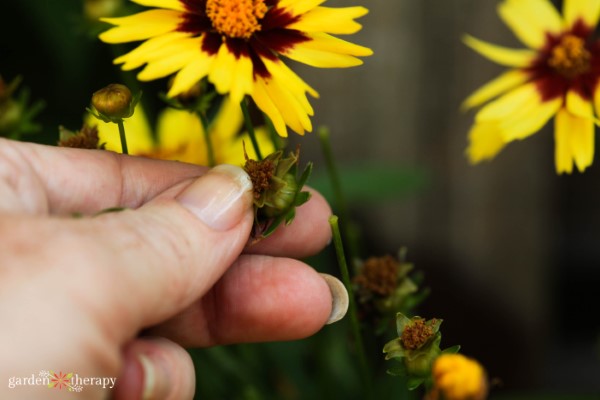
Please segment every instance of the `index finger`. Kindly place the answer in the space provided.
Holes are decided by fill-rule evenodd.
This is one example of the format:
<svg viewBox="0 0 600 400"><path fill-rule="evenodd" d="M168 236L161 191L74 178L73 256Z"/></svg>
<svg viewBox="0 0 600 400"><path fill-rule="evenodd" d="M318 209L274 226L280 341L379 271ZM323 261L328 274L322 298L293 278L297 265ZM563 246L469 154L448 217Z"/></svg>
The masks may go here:
<svg viewBox="0 0 600 400"><path fill-rule="evenodd" d="M16 201L16 204L6 205L0 208L10 208L19 207L18 210L36 214L45 213L70 213L74 212L91 213L111 207L136 208L147 202L174 185L202 175L208 168L189 164L138 157L130 157L107 151L64 148L12 141L0 138L0 181L4 181L0 189L17 191L11 196L17 200L27 198L29 202Z"/></svg>

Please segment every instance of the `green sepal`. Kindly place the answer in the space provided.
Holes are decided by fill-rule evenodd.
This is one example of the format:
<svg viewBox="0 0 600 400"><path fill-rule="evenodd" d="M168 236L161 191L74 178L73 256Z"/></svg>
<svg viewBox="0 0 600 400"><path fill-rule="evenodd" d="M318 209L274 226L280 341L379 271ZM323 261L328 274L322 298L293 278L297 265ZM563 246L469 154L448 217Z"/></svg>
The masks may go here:
<svg viewBox="0 0 600 400"><path fill-rule="evenodd" d="M386 373L393 376L405 377L407 374L406 368L403 366L394 366L396 367L392 367L387 370Z"/></svg>
<svg viewBox="0 0 600 400"><path fill-rule="evenodd" d="M403 314L401 313L397 313L396 319L396 323L397 331L398 335L401 336L406 326L411 323L411 319L410 319Z"/></svg>
<svg viewBox="0 0 600 400"><path fill-rule="evenodd" d="M442 354L455 354L459 352L461 347L460 345L456 345L445 349L442 352Z"/></svg>
<svg viewBox="0 0 600 400"><path fill-rule="evenodd" d="M407 387L410 391L414 390L420 386L425 380L426 379L420 378L410 378L409 376L407 383Z"/></svg>

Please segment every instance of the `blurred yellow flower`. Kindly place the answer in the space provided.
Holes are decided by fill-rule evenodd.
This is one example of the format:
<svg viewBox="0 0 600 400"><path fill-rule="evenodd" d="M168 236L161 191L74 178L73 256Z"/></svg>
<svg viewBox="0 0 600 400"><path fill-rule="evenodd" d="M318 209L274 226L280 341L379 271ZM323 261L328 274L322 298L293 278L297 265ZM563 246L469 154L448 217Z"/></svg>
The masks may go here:
<svg viewBox="0 0 600 400"><path fill-rule="evenodd" d="M442 354L436 360L433 365L432 371L434 387L427 397L428 400L435 400L439 399L450 400L484 400L487 396L487 380L485 372L482 366L476 361L459 354Z"/></svg>
<svg viewBox="0 0 600 400"><path fill-rule="evenodd" d="M168 160L174 160L201 165L209 165L208 154L201 122L195 114L186 111L167 108L158 115L156 139L152 136L152 131L142 108L138 105L132 117L124 120L127 139L130 154ZM222 105L209 129L209 135L212 143L216 165L224 163L242 166L245 162L244 153L242 142L250 143L250 139L247 133L239 134L243 119L239 105L225 98ZM89 125L98 124L100 143L106 143L106 149L121 153L121 147L117 124L107 123L95 120L88 120ZM276 151L265 129L258 128L256 133L260 148L267 154ZM256 158L253 147L248 145L246 149L249 157Z"/></svg>
<svg viewBox="0 0 600 400"><path fill-rule="evenodd" d="M555 163L557 173L572 173L574 164L581 173L592 164L594 156L594 132L600 110L600 92L599 88L600 68L600 41L592 37L600 14L600 0L564 0L562 16L549 0L503 0L498 7L499 15L528 49L511 49L494 45L466 35L463 42L488 59L512 68L482 87L464 101L464 108L476 107L490 101L475 115L475 123L470 131L467 154L472 164L492 158L510 142L523 139L535 133L554 117Z"/></svg>
<svg viewBox="0 0 600 400"><path fill-rule="evenodd" d="M357 66L363 62L356 57L372 55L372 50L337 38L330 34L351 34L361 30L361 25L354 21L368 12L364 7L329 8L319 6L327 0L131 0L139 4L157 8L122 18L107 18L103 20L115 26L99 36L106 43L145 41L139 47L115 60L126 71L146 65L137 78L146 82L177 73L168 96L173 97L187 90L206 76L220 94L229 94L234 103L238 103L247 95L251 96L256 104L272 121L279 135L287 136L286 125L299 134L313 130L310 118L314 112L305 94L319 95L280 60L280 55L312 66L325 68Z"/></svg>

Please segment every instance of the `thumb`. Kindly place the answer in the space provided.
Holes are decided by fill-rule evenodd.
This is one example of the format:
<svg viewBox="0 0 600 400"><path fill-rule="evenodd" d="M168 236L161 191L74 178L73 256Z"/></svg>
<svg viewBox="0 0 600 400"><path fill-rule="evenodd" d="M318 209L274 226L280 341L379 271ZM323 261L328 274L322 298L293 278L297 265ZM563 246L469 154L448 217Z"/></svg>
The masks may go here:
<svg viewBox="0 0 600 400"><path fill-rule="evenodd" d="M96 292L98 300L104 302L98 306L110 313L117 309L124 325L134 330L161 322L182 310L208 291L240 254L247 241L252 224L252 183L243 169L229 165L222 165L214 168L184 188L173 188L173 193L165 193L136 210L107 214L101 218L93 219L98 225L95 232L103 232L101 264L94 273L110 274L110 278L104 276L103 282L110 282L109 294ZM105 290L108 288L94 289L91 284L90 290Z"/></svg>

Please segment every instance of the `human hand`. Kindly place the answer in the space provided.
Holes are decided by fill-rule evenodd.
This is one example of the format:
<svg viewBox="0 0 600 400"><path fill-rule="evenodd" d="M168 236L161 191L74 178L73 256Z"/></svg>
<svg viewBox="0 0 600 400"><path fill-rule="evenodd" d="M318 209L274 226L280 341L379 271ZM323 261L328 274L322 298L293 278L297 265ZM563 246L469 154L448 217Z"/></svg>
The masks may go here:
<svg viewBox="0 0 600 400"><path fill-rule="evenodd" d="M314 333L326 323L342 317L346 310L338 306L339 280L322 276L306 265L289 257L303 257L317 252L331 239L327 221L330 211L324 199L315 192L309 202L298 209L296 221L250 249L245 247L253 221L249 180L242 169L225 165L211 170L187 164L123 156L108 152L58 148L0 140L0 322L2 398L63 398L64 392L42 386L6 386L11 378L37 376L39 371L72 372L81 377L118 377L115 391L92 385L82 388L86 398L130 398L184 399L193 397L195 375L190 358L180 345L197 347L233 343L300 339ZM114 206L125 207L126 211L106 213L92 217L73 218L75 211L89 216Z"/></svg>

